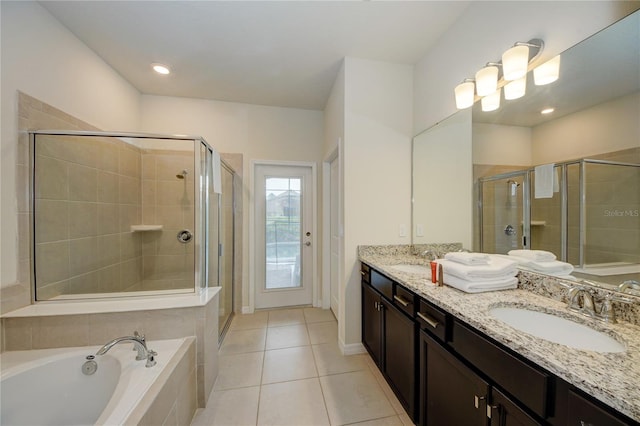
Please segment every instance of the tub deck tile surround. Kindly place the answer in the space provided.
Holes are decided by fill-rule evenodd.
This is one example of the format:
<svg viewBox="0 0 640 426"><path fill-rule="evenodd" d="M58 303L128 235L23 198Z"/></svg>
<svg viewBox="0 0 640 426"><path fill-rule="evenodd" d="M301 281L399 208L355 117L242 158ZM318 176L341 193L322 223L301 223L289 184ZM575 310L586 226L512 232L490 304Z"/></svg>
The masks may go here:
<svg viewBox="0 0 640 426"><path fill-rule="evenodd" d="M169 339L196 336L196 358L197 402L199 407L204 407L212 390L218 371L218 308L220 287L209 289L201 295L182 295L170 297L165 296L116 300L49 302L40 303L3 314L1 318L4 337L2 349L8 351L82 346L101 345L114 338L131 334L137 330L151 340Z"/></svg>
<svg viewBox="0 0 640 426"><path fill-rule="evenodd" d="M425 259L412 255L410 246L360 246L358 260L371 266L410 289L422 297L449 312L482 332L601 401L640 422L640 331L639 318L630 316L638 307L626 314L626 319L634 322L622 322L613 325L589 319L566 309L566 290L555 279L534 274L519 272L519 289L472 294L465 293L448 286L439 287L432 284L430 280L412 274L400 272L388 266L400 264L425 264ZM565 317L616 337L626 345L628 351L621 353L601 353L578 350L537 338L514 329L490 315L489 308L505 305L527 307Z"/></svg>

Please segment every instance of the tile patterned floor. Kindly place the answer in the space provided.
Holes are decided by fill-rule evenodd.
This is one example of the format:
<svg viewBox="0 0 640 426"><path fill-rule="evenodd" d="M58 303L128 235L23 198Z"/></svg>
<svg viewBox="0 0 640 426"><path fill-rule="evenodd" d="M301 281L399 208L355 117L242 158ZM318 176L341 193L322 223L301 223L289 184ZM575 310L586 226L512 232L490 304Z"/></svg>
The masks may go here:
<svg viewBox="0 0 640 426"><path fill-rule="evenodd" d="M368 354L342 356L337 341L337 322L330 311L317 308L299 308L255 312L250 315L236 315L220 349L219 374L206 408L197 410L192 426L269 425L290 425L294 426L323 425L409 426L413 424Z"/></svg>

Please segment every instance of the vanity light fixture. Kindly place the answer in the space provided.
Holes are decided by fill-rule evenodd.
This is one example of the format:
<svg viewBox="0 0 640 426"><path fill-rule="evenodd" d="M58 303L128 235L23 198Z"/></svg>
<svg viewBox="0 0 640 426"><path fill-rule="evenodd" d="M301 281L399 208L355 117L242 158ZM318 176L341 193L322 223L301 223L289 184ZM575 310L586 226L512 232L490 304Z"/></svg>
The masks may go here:
<svg viewBox="0 0 640 426"><path fill-rule="evenodd" d="M512 100L517 99L525 95L526 91L526 75L516 80L511 81L504 86L504 94L505 100Z"/></svg>
<svg viewBox="0 0 640 426"><path fill-rule="evenodd" d="M500 106L501 89L499 87L495 92L486 96L481 99L481 103L482 111L487 112L497 110Z"/></svg>
<svg viewBox="0 0 640 426"><path fill-rule="evenodd" d="M464 109L472 106L474 102L475 88L474 80L470 79L466 79L454 89L455 93L456 107L459 109Z"/></svg>
<svg viewBox="0 0 640 426"><path fill-rule="evenodd" d="M560 59L560 55L557 56L537 67L533 70L534 76L534 81L535 85L539 86L549 84L555 81L559 78Z"/></svg>
<svg viewBox="0 0 640 426"><path fill-rule="evenodd" d="M169 67L163 64L158 63L155 63L151 64L152 68L155 72L159 74L166 75L170 74L171 71L170 71Z"/></svg>
<svg viewBox="0 0 640 426"><path fill-rule="evenodd" d="M516 42L513 47L504 52L501 62L489 62L475 74L475 90L478 97L482 98L482 111L492 111L500 107L500 88L505 87L505 100L519 99L526 93L526 75L530 68L530 64L536 60L544 49L544 42L539 39L533 39L526 42ZM463 109L472 106L473 102L470 98L473 84L471 79L466 79L454 89L457 109ZM490 97L485 102L484 97ZM499 67L503 68L500 74Z"/></svg>
<svg viewBox="0 0 640 426"><path fill-rule="evenodd" d="M550 107L551 108L546 108L541 111L541 114L549 114L554 112L555 110L554 108Z"/></svg>

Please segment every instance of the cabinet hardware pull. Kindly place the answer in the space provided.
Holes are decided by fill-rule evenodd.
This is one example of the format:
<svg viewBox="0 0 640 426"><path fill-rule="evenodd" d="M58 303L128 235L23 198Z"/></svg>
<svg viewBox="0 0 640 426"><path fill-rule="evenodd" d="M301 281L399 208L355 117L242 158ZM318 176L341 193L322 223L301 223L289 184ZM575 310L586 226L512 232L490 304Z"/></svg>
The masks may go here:
<svg viewBox="0 0 640 426"><path fill-rule="evenodd" d="M486 398L483 396L479 396L475 395L474 398L474 405L477 410L479 407L480 401L484 400Z"/></svg>
<svg viewBox="0 0 640 426"><path fill-rule="evenodd" d="M393 296L394 300L398 301L402 306L406 307L411 303L405 299L404 298L400 296L395 295Z"/></svg>
<svg viewBox="0 0 640 426"><path fill-rule="evenodd" d="M360 272L362 276L365 276L365 272L361 270Z"/></svg>
<svg viewBox="0 0 640 426"><path fill-rule="evenodd" d="M429 324L434 329L438 327L439 323L435 320L420 312L417 312L417 316Z"/></svg>
<svg viewBox="0 0 640 426"><path fill-rule="evenodd" d="M374 308L377 310L379 310L379 304L376 300L374 303Z"/></svg>
<svg viewBox="0 0 640 426"><path fill-rule="evenodd" d="M486 410L487 417L490 419L492 419L492 410L499 410L499 405L487 405Z"/></svg>

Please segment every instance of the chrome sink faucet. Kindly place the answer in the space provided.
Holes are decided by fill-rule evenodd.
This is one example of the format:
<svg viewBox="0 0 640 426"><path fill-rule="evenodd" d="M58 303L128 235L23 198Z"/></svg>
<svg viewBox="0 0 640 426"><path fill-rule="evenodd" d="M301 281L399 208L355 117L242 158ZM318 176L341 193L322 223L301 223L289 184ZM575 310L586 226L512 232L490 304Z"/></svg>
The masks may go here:
<svg viewBox="0 0 640 426"><path fill-rule="evenodd" d="M595 317L596 313L593 298L593 296L590 291L587 287L577 286L569 289L568 294L568 308L575 311L591 317ZM580 305L579 300L579 295L582 295L582 306Z"/></svg>
<svg viewBox="0 0 640 426"><path fill-rule="evenodd" d="M625 292L626 289L630 288L634 290L640 290L640 282L639 282L635 280L627 280L622 283L618 286L618 290L621 292Z"/></svg>
<svg viewBox="0 0 640 426"><path fill-rule="evenodd" d="M439 258L440 258L440 252L439 254L436 250L431 250L431 249L424 251L421 255L429 260L435 260Z"/></svg>
<svg viewBox="0 0 640 426"><path fill-rule="evenodd" d="M157 354L156 352L147 348L144 335L140 335L136 330L133 336L125 336L114 339L106 343L103 347L99 349L96 355L104 355L115 345L122 342L133 342L134 348L137 352L136 360L146 360L145 367L151 367L156 365L155 357Z"/></svg>
<svg viewBox="0 0 640 426"><path fill-rule="evenodd" d="M618 302L632 305L633 301L627 298L616 295L612 293L606 295L601 298L601 303L600 312L597 312L594 301L594 291L586 286L578 286L569 288L568 295L568 309L575 311L589 317L611 323L617 323L615 312L612 302ZM582 294L582 304L580 304L579 297Z"/></svg>

